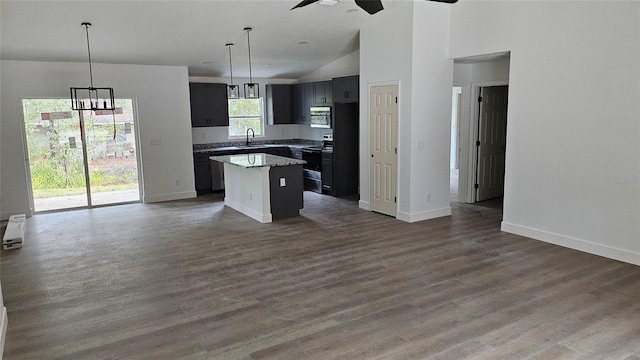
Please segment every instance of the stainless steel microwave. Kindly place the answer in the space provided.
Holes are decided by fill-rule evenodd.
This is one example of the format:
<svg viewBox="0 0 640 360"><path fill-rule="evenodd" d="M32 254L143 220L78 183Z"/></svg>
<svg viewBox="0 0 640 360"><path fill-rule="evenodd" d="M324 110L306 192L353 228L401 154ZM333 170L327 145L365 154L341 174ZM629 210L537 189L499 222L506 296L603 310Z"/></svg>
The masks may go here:
<svg viewBox="0 0 640 360"><path fill-rule="evenodd" d="M325 106L319 107L310 107L310 113L311 127L316 128L331 128L331 107Z"/></svg>

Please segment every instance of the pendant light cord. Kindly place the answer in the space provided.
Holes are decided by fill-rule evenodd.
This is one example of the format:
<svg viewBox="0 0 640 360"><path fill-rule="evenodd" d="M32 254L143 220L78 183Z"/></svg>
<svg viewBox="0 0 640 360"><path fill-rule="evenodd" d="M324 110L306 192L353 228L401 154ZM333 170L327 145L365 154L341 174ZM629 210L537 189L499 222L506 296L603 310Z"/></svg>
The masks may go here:
<svg viewBox="0 0 640 360"><path fill-rule="evenodd" d="M85 26L87 43L88 55L89 62L90 78L90 84L91 88L93 88L92 67L91 59L90 46L89 38L88 27L92 24L90 23L82 23L83 26Z"/></svg>
<svg viewBox="0 0 640 360"><path fill-rule="evenodd" d="M250 28L245 28L246 32L247 30L248 49L249 66L250 76L250 83L253 83L252 78L251 58L250 41L249 34L252 29Z"/></svg>
<svg viewBox="0 0 640 360"><path fill-rule="evenodd" d="M233 79L232 62L231 47L234 45L230 43L226 45L227 46L229 50L229 54L230 72L230 77L231 85L233 85Z"/></svg>

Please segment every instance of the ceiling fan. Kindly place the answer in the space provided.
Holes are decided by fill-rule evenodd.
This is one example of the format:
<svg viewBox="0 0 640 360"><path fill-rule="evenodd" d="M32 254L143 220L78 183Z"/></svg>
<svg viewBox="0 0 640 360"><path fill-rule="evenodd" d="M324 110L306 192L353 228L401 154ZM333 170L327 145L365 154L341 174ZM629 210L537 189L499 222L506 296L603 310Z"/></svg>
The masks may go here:
<svg viewBox="0 0 640 360"><path fill-rule="evenodd" d="M384 9L381 0L355 0L356 5L357 5L365 11L370 14L374 14ZM322 0L303 0L291 9L291 10L302 7L321 1ZM447 3L452 4L457 2L459 0L428 0L433 1Z"/></svg>

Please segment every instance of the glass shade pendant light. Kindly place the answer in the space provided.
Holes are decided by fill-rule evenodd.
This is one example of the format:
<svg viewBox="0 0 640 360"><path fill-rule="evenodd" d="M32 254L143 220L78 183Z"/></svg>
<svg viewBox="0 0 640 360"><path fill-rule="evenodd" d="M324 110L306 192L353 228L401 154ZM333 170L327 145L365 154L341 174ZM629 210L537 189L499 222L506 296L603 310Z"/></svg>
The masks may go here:
<svg viewBox="0 0 640 360"><path fill-rule="evenodd" d="M70 87L71 97L72 110L115 110L114 91L112 87L94 87L93 82L91 56L90 50L89 35L88 29L92 24L88 22L84 22L80 25L85 27L87 43L89 65L90 85L89 87Z"/></svg>
<svg viewBox="0 0 640 360"><path fill-rule="evenodd" d="M248 51L249 60L249 64L250 82L244 84L244 95L246 99L259 99L259 83L253 83L252 79L251 58L250 43L249 34L252 29L251 27L247 27L243 30L247 31Z"/></svg>
<svg viewBox="0 0 640 360"><path fill-rule="evenodd" d="M239 86L233 84L232 60L231 53L231 47L235 44L231 43L227 43L226 45L228 48L229 52L230 74L230 83L227 87L227 95L228 99L238 99L239 97Z"/></svg>

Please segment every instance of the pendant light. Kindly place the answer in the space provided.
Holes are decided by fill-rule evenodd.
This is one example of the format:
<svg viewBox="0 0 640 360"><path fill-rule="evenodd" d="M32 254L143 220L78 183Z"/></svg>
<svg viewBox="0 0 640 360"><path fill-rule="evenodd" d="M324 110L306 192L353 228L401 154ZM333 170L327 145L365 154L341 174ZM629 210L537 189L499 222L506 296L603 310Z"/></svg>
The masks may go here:
<svg viewBox="0 0 640 360"><path fill-rule="evenodd" d="M232 60L231 51L231 47L235 44L231 43L227 43L226 45L228 48L229 52L230 74L230 83L227 87L227 95L228 99L238 99L239 97L239 86L233 84Z"/></svg>
<svg viewBox="0 0 640 360"><path fill-rule="evenodd" d="M250 43L249 34L252 29L251 27L247 27L243 29L247 32L248 52L249 60L249 64L250 82L244 84L244 95L246 99L259 99L259 83L253 83L252 79L251 58Z"/></svg>
<svg viewBox="0 0 640 360"><path fill-rule="evenodd" d="M112 87L104 87L100 88L94 87L93 82L89 35L88 29L92 24L88 22L84 22L80 24L85 27L87 43L89 65L90 85L89 87L70 87L71 97L72 110L115 110L114 91Z"/></svg>

